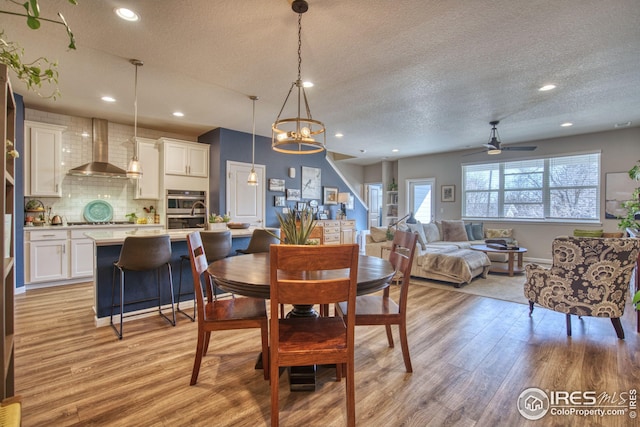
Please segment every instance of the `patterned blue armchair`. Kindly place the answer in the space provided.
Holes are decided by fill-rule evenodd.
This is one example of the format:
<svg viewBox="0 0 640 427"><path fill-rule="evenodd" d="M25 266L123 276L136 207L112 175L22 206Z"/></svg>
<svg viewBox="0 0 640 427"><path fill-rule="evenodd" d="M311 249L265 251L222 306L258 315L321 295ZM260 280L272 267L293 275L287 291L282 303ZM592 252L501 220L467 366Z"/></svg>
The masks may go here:
<svg viewBox="0 0 640 427"><path fill-rule="evenodd" d="M526 266L527 279L524 288L525 297L529 300L531 316L535 302L543 307L566 314L567 335L571 337L571 322L570 315L602 317L610 318L618 337L624 340L624 333L620 319L624 312L631 274L636 264L640 247L640 239L614 238L557 237L552 244L552 267L548 270L532 263Z"/></svg>

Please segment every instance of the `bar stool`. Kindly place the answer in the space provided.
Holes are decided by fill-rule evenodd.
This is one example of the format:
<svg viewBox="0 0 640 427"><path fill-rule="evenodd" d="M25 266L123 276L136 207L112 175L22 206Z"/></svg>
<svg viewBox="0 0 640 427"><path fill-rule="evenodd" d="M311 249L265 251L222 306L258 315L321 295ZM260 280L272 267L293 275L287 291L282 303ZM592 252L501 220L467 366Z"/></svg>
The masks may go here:
<svg viewBox="0 0 640 427"><path fill-rule="evenodd" d="M232 246L232 237L230 229L225 231L200 231L201 240L205 251L207 262L210 263L216 260L222 259L226 257L230 254ZM188 292L182 293L182 278L183 264L186 260L188 266L190 262L189 255L181 255L180 270L180 276L177 305L176 310L184 315L193 322L196 316L196 305L195 294L193 290ZM180 299L182 295L191 295L194 297L193 316L180 309ZM194 278L193 283L198 283Z"/></svg>
<svg viewBox="0 0 640 427"><path fill-rule="evenodd" d="M247 249L240 249L236 250L236 254L247 254L269 252L271 244L280 244L280 229L271 229L268 231L265 229L255 229L252 234Z"/></svg>
<svg viewBox="0 0 640 427"><path fill-rule="evenodd" d="M158 300L158 313L175 327L175 318L173 286L170 261L171 257L171 244L169 235L159 235L157 236L128 236L124 240L118 260L114 262L112 282L112 298L110 322L119 339L123 339L123 322L125 305L147 301ZM133 301L124 302L125 280L125 271L149 271L155 269L158 296L156 297ZM159 268L167 265L171 300L172 319L168 318L162 311ZM116 269L119 273L120 291L119 305L115 304L115 283ZM117 305L120 309L120 325L119 330L113 322L113 310Z"/></svg>

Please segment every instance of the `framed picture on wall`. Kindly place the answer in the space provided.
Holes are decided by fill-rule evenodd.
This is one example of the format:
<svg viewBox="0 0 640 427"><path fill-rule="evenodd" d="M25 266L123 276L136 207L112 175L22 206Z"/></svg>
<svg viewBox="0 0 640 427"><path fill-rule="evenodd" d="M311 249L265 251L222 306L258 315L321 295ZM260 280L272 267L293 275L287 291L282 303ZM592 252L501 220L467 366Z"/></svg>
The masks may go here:
<svg viewBox="0 0 640 427"><path fill-rule="evenodd" d="M299 201L300 199L300 189L286 189L286 195L287 200L292 201Z"/></svg>
<svg viewBox="0 0 640 427"><path fill-rule="evenodd" d="M321 169L317 168L302 166L302 191L301 195L302 199L320 199L321 195Z"/></svg>
<svg viewBox="0 0 640 427"><path fill-rule="evenodd" d="M455 200L455 185L442 185L441 188L441 201L444 202L454 202Z"/></svg>
<svg viewBox="0 0 640 427"><path fill-rule="evenodd" d="M285 190L285 180L283 179L279 179L271 178L273 179L269 179L268 185L269 191L280 192L284 192Z"/></svg>
<svg viewBox="0 0 640 427"><path fill-rule="evenodd" d="M326 187L325 185L324 189L323 202L326 205L335 205L337 204L338 194L338 188L336 187Z"/></svg>
<svg viewBox="0 0 640 427"><path fill-rule="evenodd" d="M286 201L285 196L274 196L274 206L278 207L282 207L286 206Z"/></svg>

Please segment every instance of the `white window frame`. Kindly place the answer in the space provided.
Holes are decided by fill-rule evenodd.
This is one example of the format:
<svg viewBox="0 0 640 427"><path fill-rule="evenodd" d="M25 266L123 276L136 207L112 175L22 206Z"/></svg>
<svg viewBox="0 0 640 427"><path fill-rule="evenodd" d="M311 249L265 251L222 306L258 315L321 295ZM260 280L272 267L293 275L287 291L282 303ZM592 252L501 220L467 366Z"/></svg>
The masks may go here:
<svg viewBox="0 0 640 427"><path fill-rule="evenodd" d="M600 201L602 192L601 183L601 151L576 153L525 159L514 159L484 163L462 164L462 199L461 206L463 219L468 220L480 219L484 220L509 221L519 222L526 221L537 222L578 223L601 223L601 216ZM582 156L592 156L596 156L597 165L595 185L576 186L567 186L566 189L587 190L595 190L595 216L590 218L551 217L551 192L561 187L550 187L550 165L554 159L565 159L578 158ZM529 161L534 162L543 162L541 186L537 190L542 192L543 217L511 217L505 214L505 207L508 203L505 199L505 193L515 190L505 188L505 168L510 164ZM468 194L476 191L496 193L496 200L493 205L497 211L497 216L474 216L466 215L466 205L468 198ZM497 178L497 187L492 187L490 183L487 189L480 190L467 190L466 171L484 167L496 170L499 174ZM536 189L535 187L521 189L524 191Z"/></svg>

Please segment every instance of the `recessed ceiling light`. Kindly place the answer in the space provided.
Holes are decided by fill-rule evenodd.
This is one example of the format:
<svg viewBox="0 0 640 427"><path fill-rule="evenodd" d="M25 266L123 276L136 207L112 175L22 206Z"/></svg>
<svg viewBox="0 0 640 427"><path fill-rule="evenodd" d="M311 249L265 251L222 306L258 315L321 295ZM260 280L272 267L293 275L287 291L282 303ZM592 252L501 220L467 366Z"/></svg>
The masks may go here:
<svg viewBox="0 0 640 427"><path fill-rule="evenodd" d="M392 152L397 153L395 152L399 152L399 149L392 149Z"/></svg>
<svg viewBox="0 0 640 427"><path fill-rule="evenodd" d="M632 122L630 121L626 121L628 122L617 123L613 126L616 128L620 128L627 127L631 126Z"/></svg>
<svg viewBox="0 0 640 427"><path fill-rule="evenodd" d="M106 102L112 103L117 101L116 100L116 99L112 97L108 96L103 96L101 99Z"/></svg>
<svg viewBox="0 0 640 427"><path fill-rule="evenodd" d="M547 84L539 88L539 91L547 91L552 90L556 88L556 85L551 84Z"/></svg>
<svg viewBox="0 0 640 427"><path fill-rule="evenodd" d="M303 87L308 88L310 88L314 86L314 84L313 83L309 81L305 81L304 83L303 81Z"/></svg>
<svg viewBox="0 0 640 427"><path fill-rule="evenodd" d="M126 8L115 8L114 11L118 17L119 17L124 20L132 22L138 21L140 18L138 14L131 10Z"/></svg>
<svg viewBox="0 0 640 427"><path fill-rule="evenodd" d="M178 117L184 117L184 113L183 113L179 111L172 112L173 116Z"/></svg>
<svg viewBox="0 0 640 427"><path fill-rule="evenodd" d="M573 123L571 122L564 122L566 123L562 123L561 126L562 127L568 127L573 126Z"/></svg>
<svg viewBox="0 0 640 427"><path fill-rule="evenodd" d="M340 138L342 138L344 135L341 133L337 133L336 132L335 137Z"/></svg>

